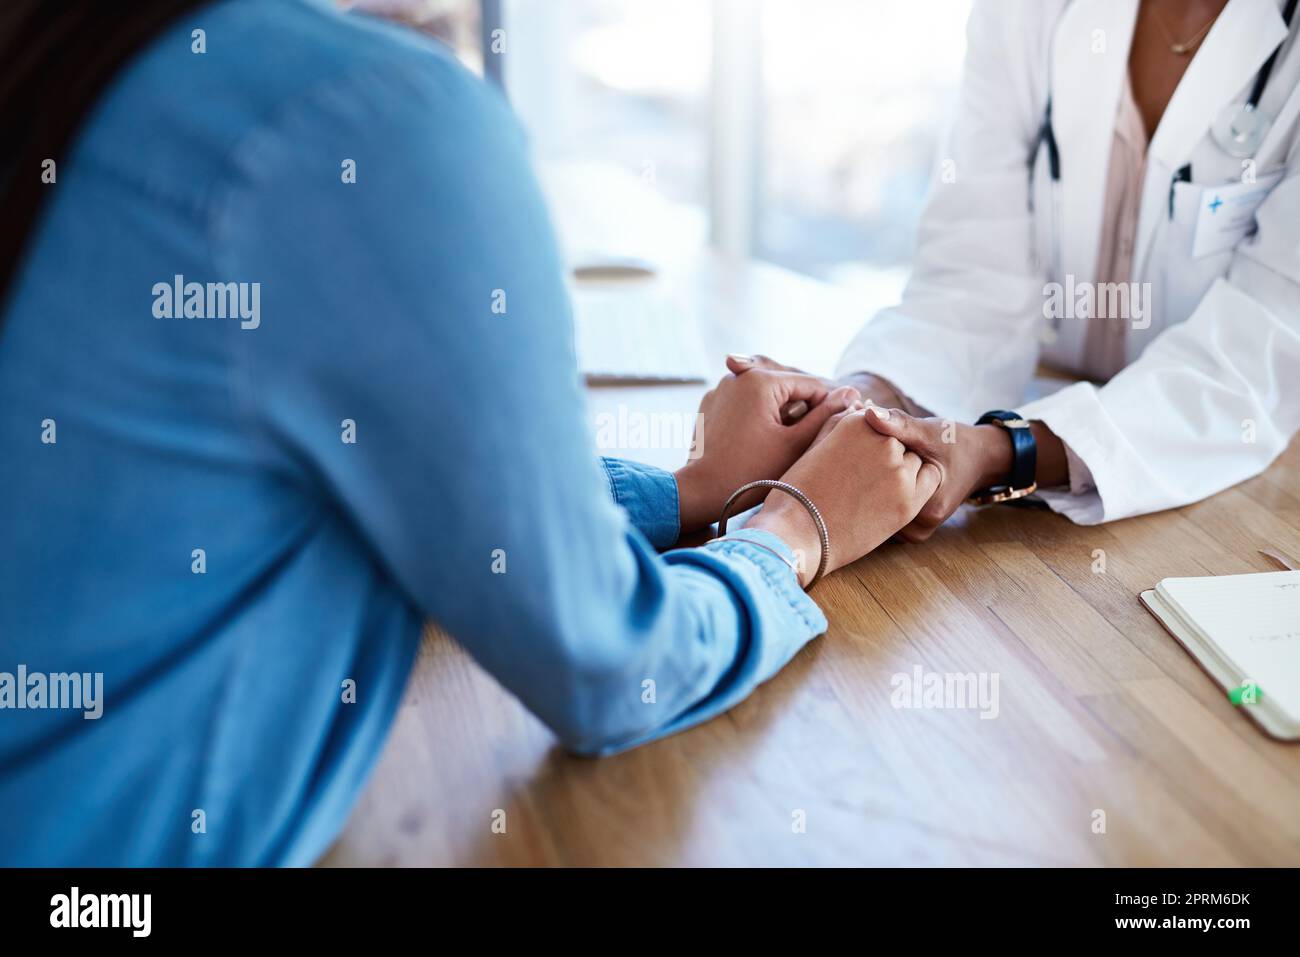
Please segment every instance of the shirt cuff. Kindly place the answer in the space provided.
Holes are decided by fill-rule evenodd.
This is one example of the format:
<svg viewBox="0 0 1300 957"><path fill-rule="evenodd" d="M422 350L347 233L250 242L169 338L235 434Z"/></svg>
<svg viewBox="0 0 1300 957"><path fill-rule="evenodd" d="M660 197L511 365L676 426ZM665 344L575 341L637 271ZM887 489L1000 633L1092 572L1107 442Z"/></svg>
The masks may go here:
<svg viewBox="0 0 1300 957"><path fill-rule="evenodd" d="M794 569L797 557L783 539L767 531L746 528L727 533L726 538L714 539L703 546L706 550L743 557L761 569L768 584L790 607L810 630L811 634L822 634L828 626L825 616L800 585Z"/></svg>
<svg viewBox="0 0 1300 957"><path fill-rule="evenodd" d="M1095 483L1091 471L1088 466L1074 451L1068 443L1062 442L1066 454L1069 486L1072 495L1082 495L1095 489Z"/></svg>
<svg viewBox="0 0 1300 957"><path fill-rule="evenodd" d="M680 518L677 481L671 473L651 466L619 459L602 457L601 462L606 473L612 500L626 511L631 522L656 549L665 549L675 544L680 534Z"/></svg>
<svg viewBox="0 0 1300 957"><path fill-rule="evenodd" d="M1095 395L1095 387L1087 383L1076 383L1048 396L1025 405L1018 410L1025 419L1043 421L1062 442L1065 448L1070 489L1039 489L1035 495L1056 512L1081 525L1093 525L1105 521L1105 506L1087 458L1102 462L1102 449L1094 440L1100 418Z"/></svg>

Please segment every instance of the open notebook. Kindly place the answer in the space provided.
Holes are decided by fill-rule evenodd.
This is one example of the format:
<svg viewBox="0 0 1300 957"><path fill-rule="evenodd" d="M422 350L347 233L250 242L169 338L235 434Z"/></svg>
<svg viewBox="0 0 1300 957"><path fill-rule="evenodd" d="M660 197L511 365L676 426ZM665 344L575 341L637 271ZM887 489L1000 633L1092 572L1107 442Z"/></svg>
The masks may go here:
<svg viewBox="0 0 1300 957"><path fill-rule="evenodd" d="M1300 570L1227 576L1163 579L1155 589L1143 592L1140 597L1146 607L1247 713L1268 733L1282 739L1300 739Z"/></svg>

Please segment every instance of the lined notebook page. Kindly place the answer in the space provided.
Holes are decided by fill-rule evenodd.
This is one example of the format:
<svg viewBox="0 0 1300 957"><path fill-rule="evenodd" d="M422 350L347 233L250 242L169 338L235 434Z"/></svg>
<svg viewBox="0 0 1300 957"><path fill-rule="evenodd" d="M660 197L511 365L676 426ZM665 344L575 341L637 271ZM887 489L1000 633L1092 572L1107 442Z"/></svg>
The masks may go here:
<svg viewBox="0 0 1300 957"><path fill-rule="evenodd" d="M1300 721L1300 571L1197 578L1165 579L1160 585L1182 613L1236 667L1293 720Z"/></svg>

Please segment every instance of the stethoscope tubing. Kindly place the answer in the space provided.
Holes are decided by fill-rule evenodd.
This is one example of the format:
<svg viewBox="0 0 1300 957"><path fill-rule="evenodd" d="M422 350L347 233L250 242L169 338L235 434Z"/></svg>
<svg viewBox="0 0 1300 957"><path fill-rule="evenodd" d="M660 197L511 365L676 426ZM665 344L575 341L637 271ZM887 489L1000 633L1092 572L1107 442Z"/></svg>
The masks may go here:
<svg viewBox="0 0 1300 957"><path fill-rule="evenodd" d="M1043 121L1029 158L1031 169L1035 162L1040 149L1046 148L1048 155L1048 171L1053 182L1059 182L1061 173L1060 154L1052 122L1052 97L1049 89ZM1250 92L1240 109L1251 111L1257 110L1281 50L1288 43L1285 37L1273 51L1257 73ZM1288 0L1282 14L1289 38L1298 0Z"/></svg>
<svg viewBox="0 0 1300 957"><path fill-rule="evenodd" d="M1060 192L1061 169L1061 157L1052 122L1052 96L1049 88L1043 120L1030 153L1028 161L1032 176L1040 151L1046 149L1048 172L1051 184L1051 262L1052 278L1059 281L1062 269ZM1252 112L1257 111L1281 50L1289 40L1298 0L1288 0L1282 14L1288 34L1270 54L1257 73L1248 96L1242 105L1234 108L1239 111ZM1190 181L1190 167L1186 166L1175 175L1170 188L1170 215L1172 219L1174 190L1178 181ZM1053 317L1051 327L1054 332L1060 328L1060 317ZM1255 147L1262 142L1267 131L1267 124L1258 136ZM1238 155L1220 142L1219 146L1231 155ZM1053 58L1049 54L1049 70ZM1245 155L1253 155L1254 149Z"/></svg>

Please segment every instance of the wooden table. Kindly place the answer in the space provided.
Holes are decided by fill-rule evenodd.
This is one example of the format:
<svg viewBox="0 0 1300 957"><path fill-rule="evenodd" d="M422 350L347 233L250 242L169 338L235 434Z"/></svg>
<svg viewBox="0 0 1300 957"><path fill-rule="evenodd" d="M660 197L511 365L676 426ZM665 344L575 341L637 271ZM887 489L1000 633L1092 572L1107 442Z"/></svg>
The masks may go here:
<svg viewBox="0 0 1300 957"><path fill-rule="evenodd" d="M814 593L831 627L741 706L699 728L609 759L581 759L557 749L549 732L439 631L430 627L386 751L344 834L322 863L335 865L1300 865L1300 747L1267 739L1141 606L1136 594L1165 577L1275 570L1256 551L1269 546L1300 555L1300 446L1298 441L1264 475L1190 507L1098 527L1079 527L1049 512L1009 508L961 511L923 547L889 544L819 584ZM704 260L688 278L709 310L707 337L719 351L768 351L824 373L870 308L772 267ZM997 675L999 713L989 721L973 709L894 708L894 676L922 672ZM703 386L595 389L592 414L616 406L692 411ZM649 450L646 459L672 466L667 450Z"/></svg>

